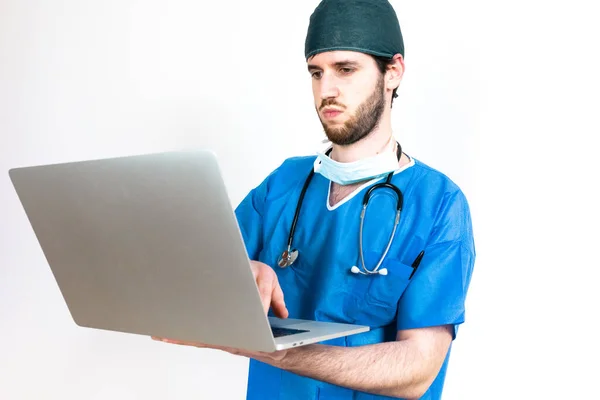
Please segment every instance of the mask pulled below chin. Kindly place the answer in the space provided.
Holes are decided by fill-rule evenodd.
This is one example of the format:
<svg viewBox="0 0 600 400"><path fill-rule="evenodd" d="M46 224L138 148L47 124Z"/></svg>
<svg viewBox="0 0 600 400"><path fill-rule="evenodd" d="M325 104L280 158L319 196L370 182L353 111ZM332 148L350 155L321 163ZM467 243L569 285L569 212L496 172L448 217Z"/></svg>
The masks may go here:
<svg viewBox="0 0 600 400"><path fill-rule="evenodd" d="M317 157L314 163L314 172L319 174L332 181L341 185L346 185L380 177L396 170L399 168L398 160L395 152L389 151L385 151L377 155L352 162L347 163L343 163L332 160L329 156L322 152L317 152Z"/></svg>

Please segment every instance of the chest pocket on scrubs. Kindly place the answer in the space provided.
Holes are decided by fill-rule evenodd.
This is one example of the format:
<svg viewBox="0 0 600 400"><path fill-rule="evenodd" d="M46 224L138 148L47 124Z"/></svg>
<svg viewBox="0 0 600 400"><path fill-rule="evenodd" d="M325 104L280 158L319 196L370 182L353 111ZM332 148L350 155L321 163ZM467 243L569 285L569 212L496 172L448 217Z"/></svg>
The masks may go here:
<svg viewBox="0 0 600 400"><path fill-rule="evenodd" d="M346 315L360 324L366 324L373 328L388 325L396 318L398 302L410 282L409 278L413 270L411 266L404 264L399 260L388 256L383 262L379 269L387 268L387 275L372 274L368 275L358 274L353 274L352 284L348 288L350 292L346 304L345 311ZM372 270L379 259L380 254L365 251L365 260L366 268ZM357 266L361 269L361 264Z"/></svg>

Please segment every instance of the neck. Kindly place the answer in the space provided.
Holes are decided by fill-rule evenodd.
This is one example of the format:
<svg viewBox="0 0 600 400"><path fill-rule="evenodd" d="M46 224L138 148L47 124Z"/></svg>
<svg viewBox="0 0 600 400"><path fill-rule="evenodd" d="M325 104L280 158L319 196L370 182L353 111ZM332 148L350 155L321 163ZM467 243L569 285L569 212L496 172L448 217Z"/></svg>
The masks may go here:
<svg viewBox="0 0 600 400"><path fill-rule="evenodd" d="M357 142L350 145L341 145L333 144L333 148L331 154L332 159L341 162L353 162L365 158L374 156L384 151L394 151L395 147L395 142L390 140L392 133L390 119L385 116L390 111L385 111L378 126L372 132L362 139Z"/></svg>

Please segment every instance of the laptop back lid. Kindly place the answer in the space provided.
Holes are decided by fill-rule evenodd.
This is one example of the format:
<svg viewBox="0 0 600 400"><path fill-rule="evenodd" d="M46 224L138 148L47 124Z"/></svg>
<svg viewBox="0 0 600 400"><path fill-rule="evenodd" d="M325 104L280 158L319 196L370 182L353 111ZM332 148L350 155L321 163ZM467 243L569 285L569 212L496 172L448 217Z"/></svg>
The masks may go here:
<svg viewBox="0 0 600 400"><path fill-rule="evenodd" d="M160 153L10 169L9 175L75 323L84 327L156 336L266 351L274 351L274 341L250 268L246 251L215 155L207 150Z"/></svg>

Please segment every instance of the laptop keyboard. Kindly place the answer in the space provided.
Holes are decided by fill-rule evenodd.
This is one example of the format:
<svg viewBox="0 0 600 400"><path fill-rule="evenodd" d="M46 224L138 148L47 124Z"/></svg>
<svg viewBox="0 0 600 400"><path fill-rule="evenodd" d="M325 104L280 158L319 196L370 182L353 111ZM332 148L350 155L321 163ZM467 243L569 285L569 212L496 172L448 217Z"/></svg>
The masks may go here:
<svg viewBox="0 0 600 400"><path fill-rule="evenodd" d="M278 327L271 327L271 329L275 338L285 336L301 333L310 332L307 330L303 330L286 328Z"/></svg>

